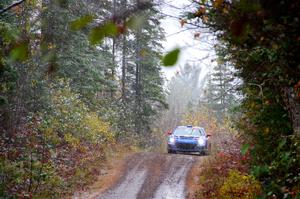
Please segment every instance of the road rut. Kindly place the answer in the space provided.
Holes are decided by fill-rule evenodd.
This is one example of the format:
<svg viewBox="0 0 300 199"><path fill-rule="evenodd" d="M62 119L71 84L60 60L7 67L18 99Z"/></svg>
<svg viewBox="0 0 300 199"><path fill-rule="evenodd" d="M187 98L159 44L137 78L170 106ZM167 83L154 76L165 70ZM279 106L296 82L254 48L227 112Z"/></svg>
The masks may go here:
<svg viewBox="0 0 300 199"><path fill-rule="evenodd" d="M186 194L185 183L187 174L193 164L202 157L190 155L175 154L145 153L138 153L140 154L135 154L127 158L125 168L123 175L117 183L101 195L95 198L100 199L170 199L182 199L186 198Z"/></svg>

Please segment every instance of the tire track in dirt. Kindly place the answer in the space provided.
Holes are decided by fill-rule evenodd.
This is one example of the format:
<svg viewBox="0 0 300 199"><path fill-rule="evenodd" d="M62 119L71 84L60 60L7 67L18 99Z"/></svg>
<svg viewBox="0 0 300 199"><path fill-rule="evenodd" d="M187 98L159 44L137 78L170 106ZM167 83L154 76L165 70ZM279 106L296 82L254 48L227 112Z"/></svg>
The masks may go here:
<svg viewBox="0 0 300 199"><path fill-rule="evenodd" d="M135 154L127 158L125 168L123 175L117 183L96 199L141 199L184 199L186 195L185 183L187 174L193 164L202 157L176 154L172 155L168 154L152 153L138 153L140 154Z"/></svg>

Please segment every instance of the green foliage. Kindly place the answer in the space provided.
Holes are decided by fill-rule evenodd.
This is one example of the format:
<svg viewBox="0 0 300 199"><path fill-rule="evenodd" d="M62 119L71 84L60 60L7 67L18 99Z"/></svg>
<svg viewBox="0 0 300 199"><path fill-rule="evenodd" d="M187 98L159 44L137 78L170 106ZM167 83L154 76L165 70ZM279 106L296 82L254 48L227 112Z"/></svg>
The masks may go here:
<svg viewBox="0 0 300 199"><path fill-rule="evenodd" d="M19 44L11 50L10 55L11 59L19 61L26 61L24 60L28 59L29 55L29 48L28 43L24 42L26 43L21 43Z"/></svg>
<svg viewBox="0 0 300 199"><path fill-rule="evenodd" d="M150 10L143 16L138 15L130 16L122 22L115 23L112 19L107 18L108 13L113 14L113 6L111 1L87 2L83 0L70 0L66 1L27 1L21 6L17 6L0 16L0 146L1 150L0 167L0 198L64 198L78 188L87 186L97 176L109 147L115 144L116 139L123 141L127 135L126 143L139 144L144 141L142 134L148 133L152 140L152 126L158 115L159 111L165 107L162 76L160 74L160 57L161 46L159 42L163 37L159 24L157 12ZM126 63L125 85L120 85L117 69L120 65L117 61L121 59L121 53ZM0 2L0 8L9 6L14 1L6 0ZM134 6L131 1L124 9ZM124 36L125 42L121 43L122 34L129 34ZM124 97L120 100L123 87L125 91Z"/></svg>
<svg viewBox="0 0 300 199"><path fill-rule="evenodd" d="M81 30L82 29L88 25L88 24L92 22L93 18L94 17L90 15L86 15L81 17L80 18L75 20L71 22L71 29L75 31Z"/></svg>
<svg viewBox="0 0 300 199"><path fill-rule="evenodd" d="M249 148L249 144L244 144L241 149L241 154L244 155L248 152Z"/></svg>
<svg viewBox="0 0 300 199"><path fill-rule="evenodd" d="M3 44L6 45L7 45L16 41L20 33L18 29L13 25L1 20L0 23L0 33L2 40Z"/></svg>
<svg viewBox="0 0 300 199"><path fill-rule="evenodd" d="M94 45L100 43L105 37L109 37L109 36L113 37L117 35L118 31L118 29L115 23L111 22L108 22L102 26L97 27L92 29L89 35L89 39L91 43L92 44Z"/></svg>
<svg viewBox="0 0 300 199"><path fill-rule="evenodd" d="M81 101L79 95L72 92L68 82L60 78L58 85L53 85L51 89L53 106L53 113L48 116L45 116L45 125L44 129L47 128L48 133L54 133L56 138L60 134L67 133L66 138L74 145L80 144L79 140L80 141L84 141L95 144L104 144L107 142L112 142L113 136L109 128L110 125L102 120L95 112L91 112L87 106Z"/></svg>
<svg viewBox="0 0 300 199"><path fill-rule="evenodd" d="M205 89L204 94L205 96L203 101L214 113L221 123L227 114L230 114L231 110L238 105L239 93L235 90L236 84L240 81L235 75L235 71L233 67L231 62L228 60L228 56L221 48L216 49L218 58L217 59L217 65L213 69L208 75L208 80Z"/></svg>
<svg viewBox="0 0 300 199"><path fill-rule="evenodd" d="M180 53L180 49L178 48L175 49L169 52L164 56L163 55L162 61L163 65L167 67L167 66L171 66L175 65L178 59Z"/></svg>
<svg viewBox="0 0 300 199"><path fill-rule="evenodd" d="M148 22L145 21L147 21L147 17L144 15L140 14L139 16L133 16L129 18L126 22L126 27L127 25L130 29L137 30L139 29L144 26L142 25Z"/></svg>
<svg viewBox="0 0 300 199"><path fill-rule="evenodd" d="M219 0L207 2L211 7L204 5L196 5L200 10L200 6L205 6L206 12L195 16L189 20L202 20L203 24L215 32L220 42L219 46L237 70L237 74L243 82L242 89L244 96L240 109L241 116L237 122L240 131L244 133L244 137L249 145L249 150L251 157L251 169L256 178L262 182L265 198L295 198L299 190L299 181L298 177L300 173L299 150L299 131L299 99L295 88L299 79L299 26L297 13L300 7L299 1L241 1L228 1ZM284 91L291 90L289 94Z"/></svg>
<svg viewBox="0 0 300 199"><path fill-rule="evenodd" d="M79 95L72 92L68 82L64 80L60 79L50 86L50 91L52 100L50 109L43 113L36 113L28 119L28 124L22 128L22 130L16 132L13 138L8 134L4 132L1 136L1 140L7 142L1 142L0 145L3 150L3 155L0 161L0 172L2 180L0 184L1 193L1 197L8 198L19 196L26 197L43 198L58 197L67 194L79 185L84 186L93 179L94 174L100 169L99 165L103 163L104 159L103 149L114 143L114 136L110 129L110 124L102 120L97 114L93 112L80 100Z"/></svg>
<svg viewBox="0 0 300 199"><path fill-rule="evenodd" d="M290 176L298 176L300 163L299 160L299 141L293 136L289 135L291 129L285 112L279 104L275 103L277 97L270 93L265 92L264 96L269 98L263 103L255 98L248 98L243 105L246 116L242 118L249 117L248 122L241 118L238 126L247 133L246 135L251 137L255 144L251 149L250 152L252 156L252 162L253 166L252 171L255 176L263 182L266 193L278 195L282 194L283 189L285 194L292 195L293 189L298 186L299 182L298 177L294 177L292 181ZM288 188L283 188L284 187L290 187Z"/></svg>
<svg viewBox="0 0 300 199"><path fill-rule="evenodd" d="M15 134L16 138L15 139L11 139L5 134L0 135L2 140L11 140L5 144L1 142L1 148L4 149L3 154L4 155L0 160L1 181L0 186L1 197L7 198L11 198L31 196L34 194L38 194L45 187L52 187L62 182L55 173L55 168L52 161L49 161L49 148L48 146L38 132L31 129L24 129ZM50 196L51 194L55 195L58 194L49 190L44 190L43 193Z"/></svg>
<svg viewBox="0 0 300 199"><path fill-rule="evenodd" d="M126 136L120 136L120 139L124 139L139 140L141 146L147 147L152 143L143 139L145 136L150 137L152 133L152 127L159 118L160 112L166 108L163 84L163 79L161 75L160 58L162 47L160 40L164 38L163 32L160 26L159 18L162 16L154 9L145 11L142 15L140 20L138 17L129 18L127 24L129 27L131 23L139 23L133 28L126 31L123 36L121 48L122 50L122 69L127 72L122 74L122 83L124 83L121 88L121 99L116 105L117 115L114 116L118 123L117 127L121 134Z"/></svg>

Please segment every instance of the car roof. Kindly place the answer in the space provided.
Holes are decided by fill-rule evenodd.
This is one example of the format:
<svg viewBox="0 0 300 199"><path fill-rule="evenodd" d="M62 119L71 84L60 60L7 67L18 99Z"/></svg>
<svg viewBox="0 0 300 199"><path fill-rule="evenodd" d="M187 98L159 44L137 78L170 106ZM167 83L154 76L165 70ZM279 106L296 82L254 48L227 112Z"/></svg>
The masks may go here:
<svg viewBox="0 0 300 199"><path fill-rule="evenodd" d="M195 126L192 128L203 129L205 129L203 127Z"/></svg>
<svg viewBox="0 0 300 199"><path fill-rule="evenodd" d="M185 125L187 126L182 125L180 126L175 127L178 128L188 128L199 129L203 129L204 131L204 128L199 126Z"/></svg>

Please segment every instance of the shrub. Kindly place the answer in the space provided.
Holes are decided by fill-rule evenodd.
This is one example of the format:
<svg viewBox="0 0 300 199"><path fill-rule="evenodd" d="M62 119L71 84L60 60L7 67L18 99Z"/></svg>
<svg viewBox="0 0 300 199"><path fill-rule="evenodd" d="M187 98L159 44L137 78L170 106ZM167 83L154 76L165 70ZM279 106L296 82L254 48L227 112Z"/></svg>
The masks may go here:
<svg viewBox="0 0 300 199"><path fill-rule="evenodd" d="M246 174L240 172L236 170L231 170L228 176L225 180L219 191L220 198L225 199L252 199L259 195L261 192L261 186L259 182L251 175Z"/></svg>
<svg viewBox="0 0 300 199"><path fill-rule="evenodd" d="M12 134L0 133L0 198L65 198L69 194L79 187L83 188L92 182L100 171L101 167L105 160L105 153L110 145L114 143L114 136L110 129L110 124L102 119L99 115L89 109L87 105L81 100L79 95L71 91L68 81L63 80L59 80L57 84L51 85L51 106L43 112L32 113L27 119L26 123L22 127Z"/></svg>

